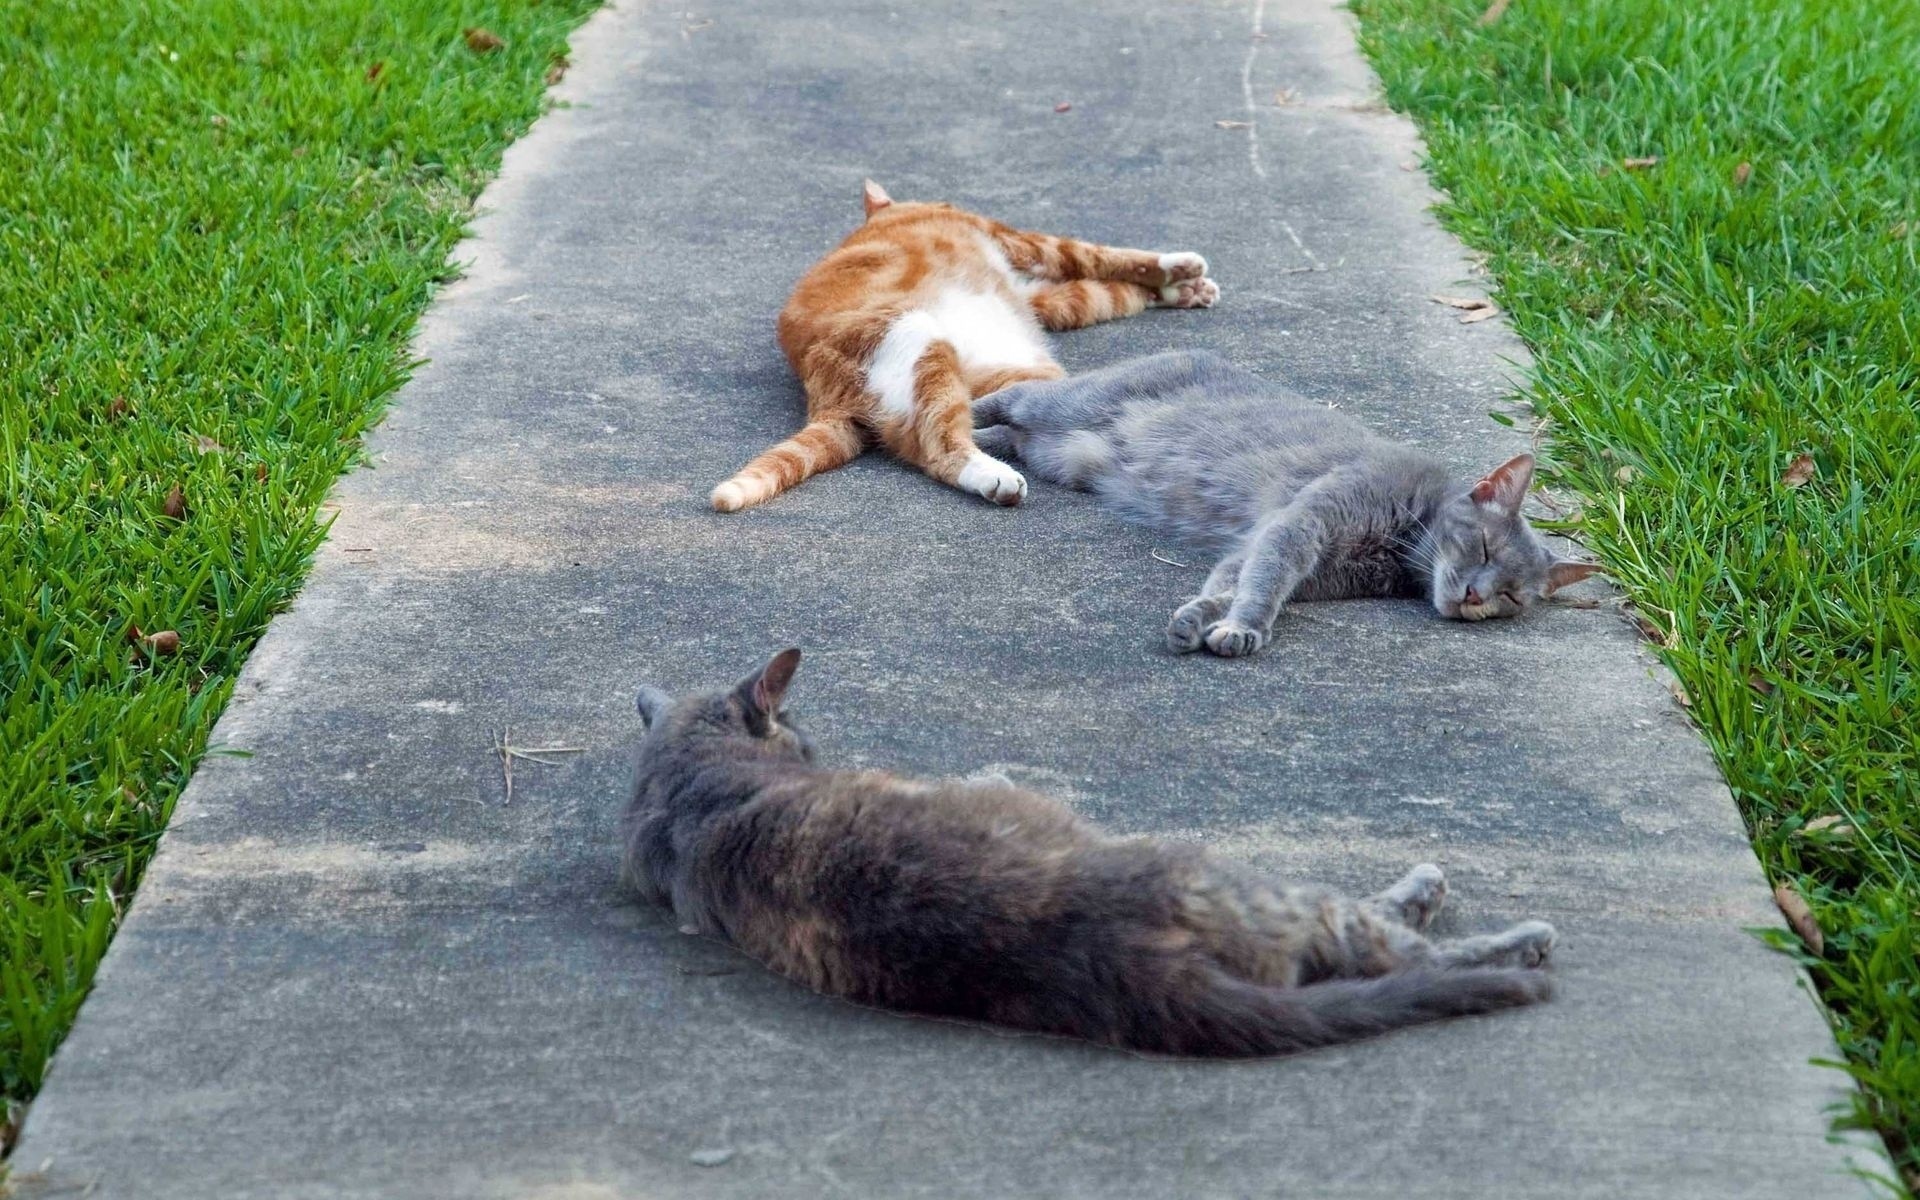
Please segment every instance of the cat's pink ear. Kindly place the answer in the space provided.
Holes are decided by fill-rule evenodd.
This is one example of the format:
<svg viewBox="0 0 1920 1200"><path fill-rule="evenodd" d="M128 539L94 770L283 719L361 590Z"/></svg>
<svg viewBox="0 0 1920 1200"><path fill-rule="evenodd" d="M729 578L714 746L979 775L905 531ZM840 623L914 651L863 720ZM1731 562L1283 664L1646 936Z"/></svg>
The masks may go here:
<svg viewBox="0 0 1920 1200"><path fill-rule="evenodd" d="M873 180L869 179L864 182L864 193L863 198L866 217L870 218L877 212L891 205L893 201L886 191Z"/></svg>
<svg viewBox="0 0 1920 1200"><path fill-rule="evenodd" d="M750 683L749 694L752 704L762 713L770 714L778 711L801 658L801 651L797 648L789 648L778 652Z"/></svg>
<svg viewBox="0 0 1920 1200"><path fill-rule="evenodd" d="M1471 493L1474 502L1485 505L1497 505L1512 514L1518 514L1534 474L1534 460L1532 454L1521 454L1509 460L1477 482Z"/></svg>
<svg viewBox="0 0 1920 1200"><path fill-rule="evenodd" d="M1578 582L1603 569L1601 564L1571 560L1557 560L1549 568L1546 594L1551 595L1558 589Z"/></svg>

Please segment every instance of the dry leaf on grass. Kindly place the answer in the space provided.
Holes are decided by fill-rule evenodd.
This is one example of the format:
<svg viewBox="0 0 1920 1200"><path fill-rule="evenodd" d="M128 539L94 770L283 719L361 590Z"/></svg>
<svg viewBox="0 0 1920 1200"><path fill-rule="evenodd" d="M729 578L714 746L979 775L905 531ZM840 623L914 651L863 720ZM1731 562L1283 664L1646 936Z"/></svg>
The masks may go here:
<svg viewBox="0 0 1920 1200"><path fill-rule="evenodd" d="M117 396L106 406L105 415L110 420L117 420L129 414L131 410L131 406L124 396Z"/></svg>
<svg viewBox="0 0 1920 1200"><path fill-rule="evenodd" d="M180 638L177 632L172 630L163 630L141 638L141 643L154 654L160 656L170 656L178 653L180 646Z"/></svg>
<svg viewBox="0 0 1920 1200"><path fill-rule="evenodd" d="M570 66L570 60L564 55L555 55L544 77L545 84L550 87L561 81Z"/></svg>
<svg viewBox="0 0 1920 1200"><path fill-rule="evenodd" d="M1489 26L1500 19L1510 6L1512 0L1492 0L1492 2L1476 20L1476 24L1482 27Z"/></svg>
<svg viewBox="0 0 1920 1200"><path fill-rule="evenodd" d="M1889 231L1889 236L1896 239L1906 237L1909 230L1909 223L1903 220L1892 227Z"/></svg>
<svg viewBox="0 0 1920 1200"><path fill-rule="evenodd" d="M257 481L263 483L267 481L268 477L268 469L265 463L261 463L256 466L255 476Z"/></svg>
<svg viewBox="0 0 1920 1200"><path fill-rule="evenodd" d="M163 501L161 512L167 517L176 521L184 518L186 511L183 489L176 484L169 492Z"/></svg>
<svg viewBox="0 0 1920 1200"><path fill-rule="evenodd" d="M1623 484L1631 482L1635 475L1634 467L1628 465L1623 465L1614 472L1614 476L1617 481Z"/></svg>
<svg viewBox="0 0 1920 1200"><path fill-rule="evenodd" d="M368 83L375 83L381 78L386 64L382 61L375 61L366 71L365 78Z"/></svg>
<svg viewBox="0 0 1920 1200"><path fill-rule="evenodd" d="M1750 672L1747 681L1748 687L1760 695L1770 695L1776 690L1775 685L1756 672Z"/></svg>
<svg viewBox="0 0 1920 1200"><path fill-rule="evenodd" d="M225 447L214 439L203 435L196 435L195 440L195 446L198 453L202 455L225 451Z"/></svg>
<svg viewBox="0 0 1920 1200"><path fill-rule="evenodd" d="M1751 177L1752 168L1750 163L1743 161L1736 166L1733 175L1733 182L1736 187L1744 187Z"/></svg>
<svg viewBox="0 0 1920 1200"><path fill-rule="evenodd" d="M485 27L468 27L463 32L464 41L468 48L475 53L486 54L499 51L506 46L506 41Z"/></svg>
<svg viewBox="0 0 1920 1200"><path fill-rule="evenodd" d="M1781 481L1786 487L1795 488L1803 486L1812 480L1816 473L1816 466L1811 454L1803 453L1796 457L1781 477Z"/></svg>
<svg viewBox="0 0 1920 1200"><path fill-rule="evenodd" d="M1622 160L1622 167L1627 170L1638 170L1653 167L1660 162L1659 156L1645 156L1643 157L1630 157Z"/></svg>
<svg viewBox="0 0 1920 1200"><path fill-rule="evenodd" d="M1459 318L1459 323L1466 324L1477 323L1491 318L1500 315L1501 311L1496 305L1489 304L1485 306L1466 313Z"/></svg>
<svg viewBox="0 0 1920 1200"><path fill-rule="evenodd" d="M1252 123L1247 121L1220 119L1214 122L1216 128L1227 130L1234 130L1251 128Z"/></svg>
<svg viewBox="0 0 1920 1200"><path fill-rule="evenodd" d="M1773 894L1776 902L1789 924L1814 955L1822 955L1824 951L1824 937L1808 905L1790 883L1783 881L1775 884Z"/></svg>
<svg viewBox="0 0 1920 1200"><path fill-rule="evenodd" d="M1810 820L1797 832L1802 835L1823 834L1837 839L1851 837L1855 831L1853 826L1838 814L1828 814Z"/></svg>
<svg viewBox="0 0 1920 1200"><path fill-rule="evenodd" d="M1693 706L1692 698L1683 686L1677 680L1669 682L1669 689L1675 700L1682 708L1690 710Z"/></svg>

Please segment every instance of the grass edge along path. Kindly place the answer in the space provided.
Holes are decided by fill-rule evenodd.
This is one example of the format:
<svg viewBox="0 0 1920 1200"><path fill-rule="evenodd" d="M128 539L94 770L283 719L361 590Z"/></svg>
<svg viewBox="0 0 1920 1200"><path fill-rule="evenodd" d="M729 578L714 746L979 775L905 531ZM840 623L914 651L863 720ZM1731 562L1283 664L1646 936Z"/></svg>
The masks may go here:
<svg viewBox="0 0 1920 1200"><path fill-rule="evenodd" d="M1824 937L1789 947L1815 979L1860 1093L1838 1125L1879 1130L1909 1188L1920 1187L1920 562L1920 22L1920 3L1809 5L1787 0L1670 5L1658 0L1353 0L1363 40L1393 107L1414 117L1424 137L1444 223L1485 256L1501 303L1537 361L1526 397L1550 434L1555 483L1585 498L1567 527L1607 562L1682 688L1685 703L1714 750L1777 895L1804 898Z"/></svg>
<svg viewBox="0 0 1920 1200"><path fill-rule="evenodd" d="M566 39L595 0L483 0L457 9L428 0L322 0L292 7L235 0L8 6L0 23L0 349L0 1007L0 1150L4 1150L87 989L120 915L257 637L297 591L325 530L321 502L410 370L409 336L505 147L544 110L544 87L565 72Z"/></svg>

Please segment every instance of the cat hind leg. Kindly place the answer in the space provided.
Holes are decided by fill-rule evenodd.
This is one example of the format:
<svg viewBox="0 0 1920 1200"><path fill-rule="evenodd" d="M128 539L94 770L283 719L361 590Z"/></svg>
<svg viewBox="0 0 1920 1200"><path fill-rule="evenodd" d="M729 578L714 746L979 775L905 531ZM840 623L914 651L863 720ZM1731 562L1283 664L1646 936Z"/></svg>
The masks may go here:
<svg viewBox="0 0 1920 1200"><path fill-rule="evenodd" d="M1515 925L1498 933L1468 937L1434 945L1434 955L1438 964L1449 968L1491 966L1516 966L1534 968L1545 965L1557 940L1557 935L1552 925L1544 921L1530 920Z"/></svg>
<svg viewBox="0 0 1920 1200"><path fill-rule="evenodd" d="M932 340L912 363L910 400L903 404L882 387L881 441L896 455L921 467L927 474L958 489L971 492L1001 506L1017 506L1027 495L1027 481L1018 471L977 447L973 433L972 393L962 373L958 356L950 341Z"/></svg>

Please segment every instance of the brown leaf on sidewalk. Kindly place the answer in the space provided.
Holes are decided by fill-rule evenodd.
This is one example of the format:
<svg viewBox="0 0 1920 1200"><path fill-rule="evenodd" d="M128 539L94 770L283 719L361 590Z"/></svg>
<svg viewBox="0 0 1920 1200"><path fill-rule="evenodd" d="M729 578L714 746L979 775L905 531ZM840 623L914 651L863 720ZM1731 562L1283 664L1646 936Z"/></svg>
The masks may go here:
<svg viewBox="0 0 1920 1200"><path fill-rule="evenodd" d="M1493 307L1493 302L1485 298L1453 296L1436 294L1430 296L1430 300L1441 304L1460 309L1469 310L1479 310Z"/></svg>
<svg viewBox="0 0 1920 1200"><path fill-rule="evenodd" d="M1733 175L1733 183L1735 187L1744 187L1751 177L1752 167L1750 163L1743 161L1736 166Z"/></svg>
<svg viewBox="0 0 1920 1200"><path fill-rule="evenodd" d="M1510 6L1512 0L1493 0L1476 20L1476 24L1481 27L1490 26L1501 18Z"/></svg>
<svg viewBox="0 0 1920 1200"><path fill-rule="evenodd" d="M1781 482L1786 486L1792 488L1802 487L1813 479L1817 471L1816 465L1811 455L1806 453L1801 453L1793 461L1781 477Z"/></svg>
<svg viewBox="0 0 1920 1200"><path fill-rule="evenodd" d="M1692 709L1693 701L1690 695L1678 681L1674 680L1669 683L1669 690L1678 704L1684 709Z"/></svg>
<svg viewBox="0 0 1920 1200"><path fill-rule="evenodd" d="M1071 103L1066 101L1061 101L1054 106L1054 113L1061 114L1069 112L1073 107Z"/></svg>
<svg viewBox="0 0 1920 1200"><path fill-rule="evenodd" d="M1622 160L1622 167L1627 170L1635 170L1653 167L1661 161L1658 156L1645 156L1643 157L1630 157Z"/></svg>
<svg viewBox="0 0 1920 1200"><path fill-rule="evenodd" d="M468 48L475 53L487 54L499 51L507 45L506 41L485 27L469 27L463 30L463 38Z"/></svg>
<svg viewBox="0 0 1920 1200"><path fill-rule="evenodd" d="M186 511L183 489L178 485L174 485L163 501L161 510L164 516L176 521L184 519Z"/></svg>
<svg viewBox="0 0 1920 1200"><path fill-rule="evenodd" d="M1480 322L1501 314L1501 310L1497 306L1489 304L1484 307L1479 308L1466 313L1459 318L1459 322L1463 324L1470 324Z"/></svg>
<svg viewBox="0 0 1920 1200"><path fill-rule="evenodd" d="M1774 885L1773 894L1777 904L1790 925L1812 953L1818 956L1824 953L1824 937L1808 905L1789 882L1782 881Z"/></svg>
<svg viewBox="0 0 1920 1200"><path fill-rule="evenodd" d="M1251 128L1253 123L1246 121L1222 119L1214 122L1215 127L1224 130L1234 130Z"/></svg>

